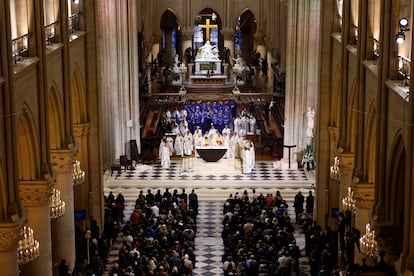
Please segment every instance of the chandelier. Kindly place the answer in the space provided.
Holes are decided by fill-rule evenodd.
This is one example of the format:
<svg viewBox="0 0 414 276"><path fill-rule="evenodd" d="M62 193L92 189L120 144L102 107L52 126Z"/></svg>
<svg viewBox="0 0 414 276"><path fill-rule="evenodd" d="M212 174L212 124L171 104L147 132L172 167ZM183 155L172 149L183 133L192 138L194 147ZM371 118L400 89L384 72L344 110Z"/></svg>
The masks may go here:
<svg viewBox="0 0 414 276"><path fill-rule="evenodd" d="M60 217L64 215L65 213L65 202L61 200L60 195L60 191L56 189L52 189L52 192L50 196L50 204L49 202L50 210L50 216L52 219Z"/></svg>
<svg viewBox="0 0 414 276"><path fill-rule="evenodd" d="M360 238L361 252L365 255L369 257L376 257L377 253L377 243L375 234L375 230L372 227L370 223L366 224L366 233Z"/></svg>
<svg viewBox="0 0 414 276"><path fill-rule="evenodd" d="M335 180L338 180L340 177L341 176L339 164L339 158L336 156L335 155L334 161L334 165L330 167L330 177Z"/></svg>
<svg viewBox="0 0 414 276"><path fill-rule="evenodd" d="M344 210L348 210L354 213L356 213L356 201L354 197L354 191L350 188L352 187L348 187L348 195L342 199L342 206Z"/></svg>
<svg viewBox="0 0 414 276"><path fill-rule="evenodd" d="M82 171L80 167L80 162L79 160L75 160L73 163L73 185L80 185L84 183L85 179L85 171Z"/></svg>
<svg viewBox="0 0 414 276"><path fill-rule="evenodd" d="M18 245L18 261L19 265L22 265L30 262L33 261L39 257L40 252L39 247L39 242L33 238L33 230L29 227L24 226L20 231L20 233Z"/></svg>

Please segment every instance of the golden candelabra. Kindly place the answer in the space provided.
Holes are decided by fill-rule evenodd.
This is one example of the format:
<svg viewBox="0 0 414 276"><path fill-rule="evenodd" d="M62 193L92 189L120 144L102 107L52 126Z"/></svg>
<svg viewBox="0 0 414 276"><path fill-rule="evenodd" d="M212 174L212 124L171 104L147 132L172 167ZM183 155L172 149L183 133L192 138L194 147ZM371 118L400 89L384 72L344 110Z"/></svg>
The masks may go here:
<svg viewBox="0 0 414 276"><path fill-rule="evenodd" d="M64 215L65 213L65 202L61 200L60 195L60 191L56 189L52 189L52 192L50 196L50 200L49 204L50 208L50 216L52 219L60 217Z"/></svg>
<svg viewBox="0 0 414 276"><path fill-rule="evenodd" d="M334 161L334 165L330 167L330 177L335 180L338 180L340 177L341 176L339 164L339 158L336 156L335 155Z"/></svg>
<svg viewBox="0 0 414 276"><path fill-rule="evenodd" d="M354 197L354 191L350 188L352 187L348 187L348 192L347 196L342 199L342 204L343 210L348 210L352 212L352 213L356 213L356 201Z"/></svg>
<svg viewBox="0 0 414 276"><path fill-rule="evenodd" d="M361 252L366 256L375 258L377 255L377 243L375 234L375 230L372 227L370 223L369 223L367 224L366 225L366 232L360 239Z"/></svg>
<svg viewBox="0 0 414 276"><path fill-rule="evenodd" d="M20 231L20 235L18 245L18 263L21 265L31 262L38 258L40 254L39 245L39 241L35 240L33 234L33 230L29 227L24 226Z"/></svg>
<svg viewBox="0 0 414 276"><path fill-rule="evenodd" d="M79 160L75 160L73 163L73 185L80 185L84 183L85 179L85 171L82 171L80 167L80 162Z"/></svg>

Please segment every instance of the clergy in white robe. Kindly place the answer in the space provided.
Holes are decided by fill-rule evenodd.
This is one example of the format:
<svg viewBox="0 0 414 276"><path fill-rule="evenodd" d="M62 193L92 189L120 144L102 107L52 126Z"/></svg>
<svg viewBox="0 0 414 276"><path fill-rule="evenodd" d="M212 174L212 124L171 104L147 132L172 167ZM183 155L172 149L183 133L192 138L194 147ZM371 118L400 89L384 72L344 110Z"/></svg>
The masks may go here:
<svg viewBox="0 0 414 276"><path fill-rule="evenodd" d="M169 169L170 167L170 154L171 150L166 138L163 138L162 142L160 143L159 156L159 157L161 161L161 167L164 169Z"/></svg>
<svg viewBox="0 0 414 276"><path fill-rule="evenodd" d="M222 131L222 133L223 137L226 133L229 138L231 134L231 131L227 124L226 124Z"/></svg>
<svg viewBox="0 0 414 276"><path fill-rule="evenodd" d="M243 161L243 172L244 174L248 174L252 173L255 165L255 155L253 143L249 140L245 140L244 144Z"/></svg>
<svg viewBox="0 0 414 276"><path fill-rule="evenodd" d="M223 146L227 148L227 150L224 156L225 159L232 158L231 155L232 154L230 150L230 137L227 132L224 132L223 136L222 137L223 142Z"/></svg>
<svg viewBox="0 0 414 276"><path fill-rule="evenodd" d="M234 120L234 133L240 134L239 133L241 126L241 120L239 116L237 116Z"/></svg>
<svg viewBox="0 0 414 276"><path fill-rule="evenodd" d="M256 118L252 115L251 114L249 122L250 128L249 126L250 132L255 133L256 131Z"/></svg>
<svg viewBox="0 0 414 276"><path fill-rule="evenodd" d="M183 149L184 139L180 132L178 133L175 139L174 144L175 155L178 156L183 156Z"/></svg>
<svg viewBox="0 0 414 276"><path fill-rule="evenodd" d="M203 146L204 138L202 134L202 133L201 129L196 130L193 135L193 138L194 148L198 147ZM195 155L198 159L199 155L198 152L195 149Z"/></svg>
<svg viewBox="0 0 414 276"><path fill-rule="evenodd" d="M187 132L184 137L183 150L185 152L183 152L185 156L190 156L192 155L193 145L193 139L192 135L188 129Z"/></svg>
<svg viewBox="0 0 414 276"><path fill-rule="evenodd" d="M170 151L170 156L172 156L172 152L174 148L174 138L172 136L168 136L167 135L166 140L169 145Z"/></svg>

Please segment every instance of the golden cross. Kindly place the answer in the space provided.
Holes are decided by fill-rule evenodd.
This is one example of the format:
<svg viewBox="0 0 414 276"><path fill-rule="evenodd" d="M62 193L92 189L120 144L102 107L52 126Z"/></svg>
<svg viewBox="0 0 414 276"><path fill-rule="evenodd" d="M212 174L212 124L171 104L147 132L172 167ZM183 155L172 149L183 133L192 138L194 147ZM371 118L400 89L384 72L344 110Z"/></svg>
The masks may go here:
<svg viewBox="0 0 414 276"><path fill-rule="evenodd" d="M210 19L206 19L206 24L202 24L198 25L199 28L206 29L206 40L209 41L210 39L210 29L214 28L218 28L218 25L216 24L211 24L210 26Z"/></svg>

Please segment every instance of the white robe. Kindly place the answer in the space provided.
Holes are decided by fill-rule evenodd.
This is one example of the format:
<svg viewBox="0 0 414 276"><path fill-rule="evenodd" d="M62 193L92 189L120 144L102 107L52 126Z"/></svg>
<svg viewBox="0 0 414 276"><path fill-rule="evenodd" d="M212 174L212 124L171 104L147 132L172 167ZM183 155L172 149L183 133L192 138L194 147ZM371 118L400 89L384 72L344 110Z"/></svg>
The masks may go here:
<svg viewBox="0 0 414 276"><path fill-rule="evenodd" d="M183 143L184 141L183 136L179 135L177 135L175 139L174 145L175 153L178 156L182 156L183 154Z"/></svg>
<svg viewBox="0 0 414 276"><path fill-rule="evenodd" d="M164 169L169 169L170 167L170 153L171 151L168 143L166 143L162 142L160 146L160 153L161 167Z"/></svg>
<svg viewBox="0 0 414 276"><path fill-rule="evenodd" d="M250 132L251 132L255 133L256 131L255 127L256 123L256 118L252 116L251 115L249 123L250 127L249 126Z"/></svg>
<svg viewBox="0 0 414 276"><path fill-rule="evenodd" d="M184 137L184 142L183 146L184 154L185 155L189 156L192 155L193 145L193 138L191 134L192 133L187 132L187 133Z"/></svg>
<svg viewBox="0 0 414 276"><path fill-rule="evenodd" d="M232 153L230 149L230 139L229 135L226 134L222 136L223 142L223 146L227 148L226 152L224 156L224 158L232 158Z"/></svg>
<svg viewBox="0 0 414 276"><path fill-rule="evenodd" d="M243 159L243 173L248 174L253 172L255 164L255 156L254 147L252 142L251 142L244 148Z"/></svg>
<svg viewBox="0 0 414 276"><path fill-rule="evenodd" d="M170 156L172 156L172 151L174 148L174 138L173 138L170 136L169 136L165 139L167 139L167 142L169 146L170 152Z"/></svg>

